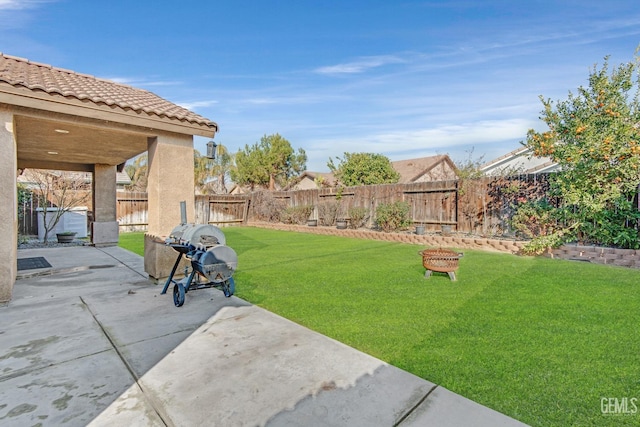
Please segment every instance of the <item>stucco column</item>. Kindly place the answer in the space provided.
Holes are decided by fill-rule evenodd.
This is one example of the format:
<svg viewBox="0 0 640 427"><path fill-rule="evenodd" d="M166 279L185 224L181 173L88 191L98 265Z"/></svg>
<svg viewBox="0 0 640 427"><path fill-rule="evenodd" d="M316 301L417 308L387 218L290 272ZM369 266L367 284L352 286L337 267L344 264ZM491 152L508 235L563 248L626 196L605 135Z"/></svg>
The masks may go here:
<svg viewBox="0 0 640 427"><path fill-rule="evenodd" d="M119 233L117 218L116 195L116 166L97 164L94 165L93 184L93 204L94 220L91 227L91 235L92 243L97 246L102 246L117 245Z"/></svg>
<svg viewBox="0 0 640 427"><path fill-rule="evenodd" d="M0 106L0 154L0 201L0 232L4 237L3 242L0 246L0 297L0 303L6 303L11 299L13 287L17 274L17 184L16 180L17 162L16 145L13 132L13 115Z"/></svg>
<svg viewBox="0 0 640 427"><path fill-rule="evenodd" d="M173 228L181 223L180 202L186 201L187 218L188 222L195 222L194 163L193 136L171 134L158 136L149 140L148 149L148 182L147 186L148 200L148 231L145 237L145 270L152 279L162 279L168 276L177 257L178 253L171 248L164 245L164 240L170 233Z"/></svg>

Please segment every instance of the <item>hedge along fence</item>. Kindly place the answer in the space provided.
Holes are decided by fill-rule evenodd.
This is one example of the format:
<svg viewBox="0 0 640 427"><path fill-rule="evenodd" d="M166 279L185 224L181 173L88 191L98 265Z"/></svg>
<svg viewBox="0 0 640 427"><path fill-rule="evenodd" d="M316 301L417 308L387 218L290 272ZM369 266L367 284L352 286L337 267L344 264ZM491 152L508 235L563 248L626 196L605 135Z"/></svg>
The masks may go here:
<svg viewBox="0 0 640 427"><path fill-rule="evenodd" d="M410 214L414 225L423 225L426 231L440 231L443 225L449 225L454 230L465 233L495 236L509 234L508 221L513 213L513 208L519 199L529 200L545 196L548 190L548 177L544 175L521 175L510 177L493 177L463 181L439 181L404 184L392 184L350 187L268 192L264 191L238 195L197 195L195 199L196 223L208 223L218 225L243 224L252 221L265 220L260 212L269 202L274 215L269 221L277 222L279 213L285 208L312 206L310 218L315 219L322 225L321 216L328 213L328 206L334 205L337 209L336 217L347 218L351 208L365 208L369 214L365 226L373 228L376 208L382 203L407 202L412 210ZM132 225L141 225L146 217L146 192L132 195L118 194L118 217L121 228L127 226L130 219L135 221ZM134 216L125 212L137 212Z"/></svg>

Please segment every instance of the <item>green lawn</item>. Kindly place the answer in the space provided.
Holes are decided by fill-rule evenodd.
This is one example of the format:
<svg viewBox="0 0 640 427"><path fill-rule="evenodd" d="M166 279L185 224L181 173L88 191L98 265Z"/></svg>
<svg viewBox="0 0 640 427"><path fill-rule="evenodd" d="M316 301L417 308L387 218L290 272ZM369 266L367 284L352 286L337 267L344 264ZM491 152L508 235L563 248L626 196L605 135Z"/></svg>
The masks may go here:
<svg viewBox="0 0 640 427"><path fill-rule="evenodd" d="M602 415L601 398L640 398L640 293L638 289L640 271L585 263L466 250L457 273L458 282L451 282L446 274L436 273L426 280L418 251L424 247L413 245L241 227L224 228L227 244L238 252L239 266L235 276L237 296L324 334L533 426L639 425L640 414ZM141 254L142 233L121 234L120 245Z"/></svg>
<svg viewBox="0 0 640 427"><path fill-rule="evenodd" d="M132 232L130 233L121 233L119 236L119 246L127 249L144 257L144 233L140 232Z"/></svg>

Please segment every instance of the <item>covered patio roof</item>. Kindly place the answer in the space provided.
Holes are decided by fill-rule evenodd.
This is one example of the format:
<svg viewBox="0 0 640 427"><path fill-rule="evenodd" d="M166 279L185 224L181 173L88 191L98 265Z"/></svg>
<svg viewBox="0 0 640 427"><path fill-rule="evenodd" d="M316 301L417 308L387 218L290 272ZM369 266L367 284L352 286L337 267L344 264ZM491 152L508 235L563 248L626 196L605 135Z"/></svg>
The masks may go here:
<svg viewBox="0 0 640 427"><path fill-rule="evenodd" d="M14 132L16 136L18 167L77 170L92 170L94 164L117 165L147 150L148 138L156 134L158 130L181 134L195 135L213 138L219 126L214 122L145 90L0 53L0 105L9 104L14 112Z"/></svg>
<svg viewBox="0 0 640 427"><path fill-rule="evenodd" d="M164 205L173 201L186 201L187 211L194 217L193 174L193 139L194 135L213 138L218 130L216 123L146 90L0 53L0 149L0 217L7 220L0 222L0 231L9 236L10 244L0 245L0 257L9 262L0 264L0 303L10 300L17 269L17 197L16 174L28 168L92 172L93 218L90 225L92 245L104 246L117 244L119 232L116 205L116 172L127 160L148 151L148 186L149 202L148 235L145 239L145 271L153 278L165 277L172 264L166 255L174 251L156 243L155 237L167 232L179 221L180 212L176 209L165 209Z"/></svg>

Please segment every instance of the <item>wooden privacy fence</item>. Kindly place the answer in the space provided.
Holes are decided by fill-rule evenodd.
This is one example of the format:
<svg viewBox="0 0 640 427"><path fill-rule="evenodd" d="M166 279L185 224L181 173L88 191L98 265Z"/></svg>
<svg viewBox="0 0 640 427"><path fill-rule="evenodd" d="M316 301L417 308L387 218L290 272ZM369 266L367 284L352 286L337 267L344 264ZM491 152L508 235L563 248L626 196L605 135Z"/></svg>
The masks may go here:
<svg viewBox="0 0 640 427"><path fill-rule="evenodd" d="M199 195L195 197L195 207L196 223L209 224L213 224L222 226L237 223L245 223L248 218L248 210L250 202L250 195Z"/></svg>
<svg viewBox="0 0 640 427"><path fill-rule="evenodd" d="M438 228L442 225L456 225L458 213L457 208L457 181L439 181L422 183L402 184L390 184L335 188L328 188L293 191L277 191L271 193L274 198L285 201L287 206L313 206L312 218L320 219L323 204L334 203L338 205L339 212L338 216L348 217L351 208L365 208L369 214L367 226L373 226L374 215L378 206L382 204L400 201L408 203L411 209L410 215L414 223L424 225L426 229L433 228ZM254 210L250 209L250 218L254 219ZM249 205L255 208L255 199Z"/></svg>
<svg viewBox="0 0 640 427"><path fill-rule="evenodd" d="M38 234L38 227L37 208L39 207L37 198L34 197L33 193L24 196L19 202L18 207L18 233L25 236Z"/></svg>
<svg viewBox="0 0 640 427"><path fill-rule="evenodd" d="M229 195L206 196L198 195L195 199L196 218L187 218L189 222L220 224L240 223L246 221L249 199L246 194L241 196ZM117 218L121 232L136 231L146 231L148 224L148 200L146 192L117 192Z"/></svg>
<svg viewBox="0 0 640 427"><path fill-rule="evenodd" d="M146 192L117 192L116 214L120 232L141 231L146 231L148 224L148 198Z"/></svg>
<svg viewBox="0 0 640 427"><path fill-rule="evenodd" d="M401 184L392 184L290 191L258 192L239 195L196 195L195 200L196 217L192 221L223 226L259 219L259 205L265 203L265 199L280 201L286 207L312 206L311 219L318 219L323 205L332 203L338 205L341 216L347 217L350 208L365 208L369 211L368 227L373 227L376 208L382 204L400 201L408 203L411 209L410 214L414 225L423 225L426 230L439 231L444 224L460 232L489 235L501 235L509 232L508 222L519 200L532 200L546 196L548 189L548 176L539 174L497 178L489 177L476 180L458 181L442 181ZM146 229L147 222L147 193L120 193L118 195L118 220L122 231Z"/></svg>

